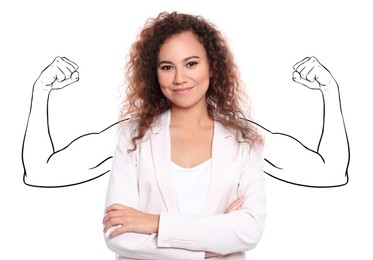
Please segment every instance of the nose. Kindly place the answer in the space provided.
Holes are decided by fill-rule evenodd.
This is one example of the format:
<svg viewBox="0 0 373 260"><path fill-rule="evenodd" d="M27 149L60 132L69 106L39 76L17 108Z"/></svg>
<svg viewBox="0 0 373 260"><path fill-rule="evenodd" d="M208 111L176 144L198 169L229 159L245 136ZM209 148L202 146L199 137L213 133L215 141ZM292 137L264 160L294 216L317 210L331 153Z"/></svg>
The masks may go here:
<svg viewBox="0 0 373 260"><path fill-rule="evenodd" d="M186 83L187 81L186 76L183 70L181 69L177 69L179 70L175 70L175 76L174 74L173 84L176 85L181 85Z"/></svg>

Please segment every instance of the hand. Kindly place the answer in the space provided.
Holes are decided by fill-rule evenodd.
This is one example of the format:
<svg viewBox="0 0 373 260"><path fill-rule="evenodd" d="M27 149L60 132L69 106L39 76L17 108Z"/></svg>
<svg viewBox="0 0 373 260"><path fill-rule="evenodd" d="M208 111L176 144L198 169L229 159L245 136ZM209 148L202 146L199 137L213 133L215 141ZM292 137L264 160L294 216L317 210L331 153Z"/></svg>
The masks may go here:
<svg viewBox="0 0 373 260"><path fill-rule="evenodd" d="M220 256L218 254L206 251L205 254L205 259L213 257Z"/></svg>
<svg viewBox="0 0 373 260"><path fill-rule="evenodd" d="M338 86L335 80L329 71L314 57L308 57L294 65L293 79L294 81L303 85L309 88L318 90L325 91L333 87Z"/></svg>
<svg viewBox="0 0 373 260"><path fill-rule="evenodd" d="M240 209L244 202L244 198L245 197L241 196L237 198L230 204L230 205L226 210L224 213L225 214L227 214ZM214 256L219 256L219 254L211 252L206 251L205 254L205 258L216 257Z"/></svg>
<svg viewBox="0 0 373 260"><path fill-rule="evenodd" d="M237 210L241 209L241 205L242 206L244 202L244 198L245 197L241 196L239 197L233 201L230 205L226 210L224 213L225 214L227 214L236 210Z"/></svg>
<svg viewBox="0 0 373 260"><path fill-rule="evenodd" d="M109 237L112 238L120 234L127 232L131 232L147 234L157 233L159 225L159 215L148 214L129 207L124 206L119 204L114 204L106 208L106 213L103 220L105 234L109 228L113 227L118 226L110 235Z"/></svg>
<svg viewBox="0 0 373 260"><path fill-rule="evenodd" d="M40 83L42 85L42 89L49 91L55 89L61 89L79 80L78 66L75 63L64 57L56 57L50 65L44 69L37 80L37 83Z"/></svg>

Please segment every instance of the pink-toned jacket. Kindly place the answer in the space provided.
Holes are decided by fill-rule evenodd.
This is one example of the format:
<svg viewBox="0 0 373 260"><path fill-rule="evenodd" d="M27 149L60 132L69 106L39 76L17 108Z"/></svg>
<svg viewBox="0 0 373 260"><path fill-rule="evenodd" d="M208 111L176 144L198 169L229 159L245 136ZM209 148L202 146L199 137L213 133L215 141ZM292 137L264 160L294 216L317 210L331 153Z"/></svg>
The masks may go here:
<svg viewBox="0 0 373 260"><path fill-rule="evenodd" d="M212 174L210 188L206 202L203 215L191 215L179 213L172 185L169 178L171 158L169 124L170 113L166 112L158 118L156 123L134 152L130 154L127 151L128 147L132 147L131 136L135 128L133 124L127 122L121 131L114 157L107 195L106 206L117 203L138 209L151 214L160 214L160 221L158 234L125 233L111 239L105 238L108 247L117 254L117 259L204 259L205 251L215 252L223 256L208 259L245 259L245 251L253 249L258 243L263 232L266 213L262 151L251 150L249 144L237 142L235 133L227 129L218 122L214 122L214 132L212 152ZM245 196L245 201L241 209L227 214L222 214L235 198L241 195Z"/></svg>

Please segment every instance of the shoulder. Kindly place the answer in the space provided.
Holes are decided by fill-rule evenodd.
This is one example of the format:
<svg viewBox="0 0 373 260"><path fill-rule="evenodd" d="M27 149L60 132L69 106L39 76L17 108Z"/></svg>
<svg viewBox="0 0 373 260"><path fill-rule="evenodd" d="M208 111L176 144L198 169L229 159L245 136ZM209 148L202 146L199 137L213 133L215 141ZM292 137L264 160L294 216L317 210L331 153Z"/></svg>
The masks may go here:
<svg viewBox="0 0 373 260"><path fill-rule="evenodd" d="M137 135L138 137L138 132L139 120L135 120L131 118L126 118L128 119L123 120L118 130L117 143L118 147L121 147L126 150L129 151L136 148L138 141L135 141L135 144L134 141L134 137L135 139Z"/></svg>
<svg viewBox="0 0 373 260"><path fill-rule="evenodd" d="M140 120L135 118L127 118L121 123L120 128L120 135L125 137L128 139L132 139L132 138L137 136L139 131L139 128ZM161 131L166 128L169 124L169 112L167 111L155 117L153 122L146 131L143 138L141 139L146 139L151 134L155 134Z"/></svg>
<svg viewBox="0 0 373 260"><path fill-rule="evenodd" d="M119 127L119 134L120 136L129 138L136 135L137 130L139 122L139 120L135 120L130 118L125 118L121 123Z"/></svg>
<svg viewBox="0 0 373 260"><path fill-rule="evenodd" d="M159 115L154 119L154 121L150 127L149 131L150 132L148 133L157 134L162 131L168 129L170 122L170 111L168 110Z"/></svg>
<svg viewBox="0 0 373 260"><path fill-rule="evenodd" d="M249 140L245 139L242 132L238 129L227 127L220 123L216 121L215 122L215 133L217 137L221 139L225 139L225 142L231 142L232 146L235 147L236 151L246 158L249 157L255 157L259 156L263 154L264 148L264 144L262 143L258 143L252 142Z"/></svg>

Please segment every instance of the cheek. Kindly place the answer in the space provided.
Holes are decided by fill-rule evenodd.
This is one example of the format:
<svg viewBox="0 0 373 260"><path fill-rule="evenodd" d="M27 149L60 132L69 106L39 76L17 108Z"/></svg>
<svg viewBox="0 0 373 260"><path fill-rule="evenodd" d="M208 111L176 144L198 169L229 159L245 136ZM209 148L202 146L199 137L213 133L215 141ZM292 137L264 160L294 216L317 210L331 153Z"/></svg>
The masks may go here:
<svg viewBox="0 0 373 260"><path fill-rule="evenodd" d="M209 71L204 71L202 72L198 75L198 79L197 80L206 87L209 85L210 78L209 73Z"/></svg>
<svg viewBox="0 0 373 260"><path fill-rule="evenodd" d="M195 76L197 77L200 82L207 81L209 81L210 77L210 71L209 66L204 66L202 67L198 70L198 71Z"/></svg>
<svg viewBox="0 0 373 260"><path fill-rule="evenodd" d="M164 96L166 96L168 99L168 92L169 80L167 76L161 73L157 73L158 83L160 87L160 89Z"/></svg>
<svg viewBox="0 0 373 260"><path fill-rule="evenodd" d="M172 83L172 79L171 75L168 75L171 73L157 73L158 82L161 88L163 88L167 87Z"/></svg>

